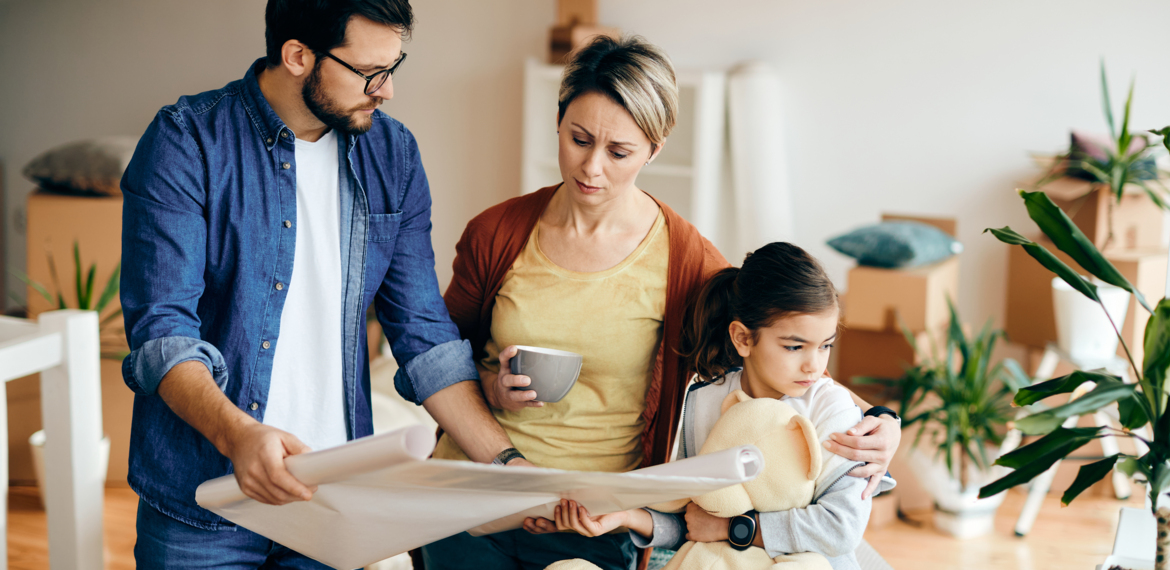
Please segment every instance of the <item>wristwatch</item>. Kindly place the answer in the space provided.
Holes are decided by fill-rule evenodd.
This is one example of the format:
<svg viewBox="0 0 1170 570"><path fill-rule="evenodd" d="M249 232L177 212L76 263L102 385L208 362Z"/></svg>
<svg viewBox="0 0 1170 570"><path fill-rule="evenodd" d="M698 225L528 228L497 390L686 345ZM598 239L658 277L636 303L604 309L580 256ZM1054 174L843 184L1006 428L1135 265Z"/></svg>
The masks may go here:
<svg viewBox="0 0 1170 570"><path fill-rule="evenodd" d="M901 418L893 409L883 406L873 406L864 412L863 416L870 417L868 416L877 417L884 415L888 415L901 423Z"/></svg>
<svg viewBox="0 0 1170 570"><path fill-rule="evenodd" d="M749 548L754 541L758 530L755 516L757 511L753 510L740 515L733 517L729 520L728 535L728 541L733 548L739 551L743 551Z"/></svg>
<svg viewBox="0 0 1170 570"><path fill-rule="evenodd" d="M510 461L516 458L526 459L516 448L512 447L513 448L508 448L502 451L496 456L492 462L493 465L505 465Z"/></svg>

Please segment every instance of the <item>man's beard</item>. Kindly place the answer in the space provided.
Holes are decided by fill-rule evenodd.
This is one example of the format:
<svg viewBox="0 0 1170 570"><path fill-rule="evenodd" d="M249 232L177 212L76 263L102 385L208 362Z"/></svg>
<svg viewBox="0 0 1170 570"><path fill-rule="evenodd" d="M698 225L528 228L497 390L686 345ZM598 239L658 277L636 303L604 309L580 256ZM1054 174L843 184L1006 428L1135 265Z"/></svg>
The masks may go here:
<svg viewBox="0 0 1170 570"><path fill-rule="evenodd" d="M368 106L359 108L350 109L348 114L326 94L321 82L319 70L321 60L318 60L309 76L303 85L302 92L303 101L312 114L328 127L347 135L360 135L368 131L372 126L372 117L363 124L353 117L352 112L362 108L369 108L378 106L381 102L381 98L371 97Z"/></svg>

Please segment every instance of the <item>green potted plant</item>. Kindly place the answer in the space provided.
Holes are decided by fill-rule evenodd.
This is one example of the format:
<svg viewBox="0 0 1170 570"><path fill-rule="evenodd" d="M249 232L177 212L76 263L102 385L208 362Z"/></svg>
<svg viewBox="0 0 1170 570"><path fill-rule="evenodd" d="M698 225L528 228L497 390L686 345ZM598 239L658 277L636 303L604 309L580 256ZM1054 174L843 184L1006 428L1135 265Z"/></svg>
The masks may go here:
<svg viewBox="0 0 1170 570"><path fill-rule="evenodd" d="M50 273L54 294L51 294L45 285L35 281L19 270L11 269L14 275L44 298L57 310L72 308L96 311L99 316L99 333L101 341L101 358L121 360L128 354L121 317L123 312L120 307L110 312L103 317L102 314L120 290L120 261L115 267L100 294L97 294L95 281L97 269L96 262L83 271L79 243L73 242L73 256L77 307L69 307L58 279L55 261L51 253L47 253ZM19 301L14 295L13 300Z"/></svg>
<svg viewBox="0 0 1170 570"><path fill-rule="evenodd" d="M1137 192L1144 193L1159 209L1170 209L1166 196L1167 188L1161 182L1154 155L1158 148L1145 133L1133 133L1128 130L1133 96L1133 82L1131 81L1119 129L1115 125L1104 62L1101 65L1102 102L1110 137L1106 140L1096 140L1093 136L1073 131L1069 151L1056 156L1047 172L1035 184L1033 189L1038 189L1064 176L1088 182L1088 194L1099 192L1111 194L1111 199L1105 202L1108 211L1104 219L1107 225L1105 239L1100 243L1101 249L1106 249L1114 242L1114 206L1120 204L1126 193Z"/></svg>
<svg viewBox="0 0 1170 570"><path fill-rule="evenodd" d="M1028 406L1050 397L1077 391L1082 395L1062 405L1038 411L1014 422L1024 434L1044 437L1000 457L995 463L1015 470L980 489L980 497L992 497L1016 485L1027 483L1090 441L1108 435L1138 439L1138 455L1118 453L1081 467L1076 478L1060 499L1065 506L1073 501L1080 493L1118 468L1130 476L1139 475L1147 483L1151 509L1157 519L1157 570L1170 570L1167 548L1170 544L1170 502L1165 495L1170 488L1170 414L1167 410L1167 375L1170 370L1170 299L1163 299L1154 307L1129 283L1075 224L1044 193L1020 191L1029 215L1056 247L1099 280L1130 292L1151 316L1145 328L1143 363L1135 362L1123 337L1121 343L1132 371L1131 383L1102 371L1080 371L1020 389L1013 400L1016 406ZM1091 301L1102 305L1097 285L1076 272L1041 245L1025 238L1008 227L986 230L1005 243L1022 246L1027 253ZM1062 427L1065 420L1117 405L1121 427ZM1111 321L1113 332L1120 337L1119 323ZM1168 127L1153 133L1170 134Z"/></svg>
<svg viewBox="0 0 1170 570"><path fill-rule="evenodd" d="M1008 359L992 364L992 353L1003 332L992 327L990 322L974 336L965 333L954 305L949 300L950 320L942 347L931 346L923 363L909 367L899 379L858 379L862 382L886 384L900 394L899 409L904 429L916 424L918 428L912 443L909 463L935 501L935 527L959 538L975 537L991 531L995 512L1003 498L981 499L977 495L981 486L997 477L1002 468L993 468L991 453L1001 444L1006 425L1013 417L1010 400L1018 388L1029 383L1016 361ZM912 333L903 327L903 332L916 353L922 353ZM929 455L918 450L924 440L935 452Z"/></svg>

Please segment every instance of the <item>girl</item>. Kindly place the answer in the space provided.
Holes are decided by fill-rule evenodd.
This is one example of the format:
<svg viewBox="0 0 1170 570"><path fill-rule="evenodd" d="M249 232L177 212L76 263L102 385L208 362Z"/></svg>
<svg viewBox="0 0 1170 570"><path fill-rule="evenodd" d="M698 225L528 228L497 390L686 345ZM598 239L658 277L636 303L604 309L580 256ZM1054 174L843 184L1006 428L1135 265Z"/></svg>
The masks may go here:
<svg viewBox="0 0 1170 570"><path fill-rule="evenodd" d="M683 353L692 369L707 380L692 385L686 398L676 459L696 456L720 415L720 405L727 395L739 388L752 397L783 399L813 422L822 443L834 432L844 432L863 419L849 392L824 375L833 341L837 338L839 309L838 293L817 261L800 248L787 243L771 243L746 256L742 268L727 268L713 275L700 292L683 335ZM844 475L862 464L825 451L813 502L807 508L756 514L752 545L763 548L772 557L785 553L816 552L827 557L835 570L859 568L854 552L861 540L870 512L871 500L863 497L866 480ZM564 501L555 509L557 530L571 529L585 536L600 536L624 525L636 546L678 549L685 540L707 542L728 540L730 520L709 514L691 502L684 514L666 514L643 508L594 517L574 501ZM879 487L879 493L892 488L894 481L887 476Z"/></svg>

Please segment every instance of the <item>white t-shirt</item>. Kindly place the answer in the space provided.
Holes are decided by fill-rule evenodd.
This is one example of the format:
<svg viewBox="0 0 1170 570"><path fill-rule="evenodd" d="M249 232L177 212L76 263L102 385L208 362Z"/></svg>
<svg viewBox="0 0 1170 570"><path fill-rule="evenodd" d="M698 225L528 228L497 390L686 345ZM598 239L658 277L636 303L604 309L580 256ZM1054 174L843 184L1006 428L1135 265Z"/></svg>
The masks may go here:
<svg viewBox="0 0 1170 570"><path fill-rule="evenodd" d="M281 284L287 295L283 309L275 352L268 401L263 423L290 432L315 451L339 445L347 441L342 361L341 309L342 283L340 236L338 138L333 130L314 142L295 140L296 192L295 255L290 283Z"/></svg>

